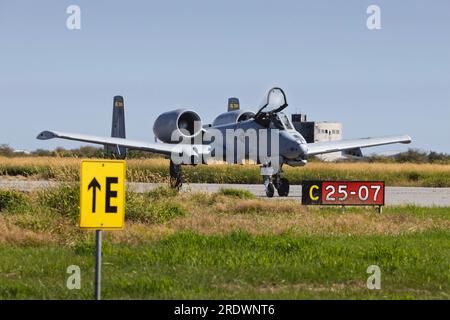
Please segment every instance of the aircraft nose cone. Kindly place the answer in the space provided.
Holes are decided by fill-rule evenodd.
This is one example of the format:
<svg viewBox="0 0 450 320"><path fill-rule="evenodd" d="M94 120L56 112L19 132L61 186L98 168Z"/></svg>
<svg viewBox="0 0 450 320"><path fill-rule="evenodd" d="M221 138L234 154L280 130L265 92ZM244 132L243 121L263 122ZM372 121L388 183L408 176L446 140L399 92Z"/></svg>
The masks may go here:
<svg viewBox="0 0 450 320"><path fill-rule="evenodd" d="M304 158L307 154L307 152L308 150L306 145L298 142L291 144L286 153L285 152L285 157L292 159Z"/></svg>
<svg viewBox="0 0 450 320"><path fill-rule="evenodd" d="M301 154L303 157L307 155L308 151L308 148L306 144L300 144L299 146Z"/></svg>

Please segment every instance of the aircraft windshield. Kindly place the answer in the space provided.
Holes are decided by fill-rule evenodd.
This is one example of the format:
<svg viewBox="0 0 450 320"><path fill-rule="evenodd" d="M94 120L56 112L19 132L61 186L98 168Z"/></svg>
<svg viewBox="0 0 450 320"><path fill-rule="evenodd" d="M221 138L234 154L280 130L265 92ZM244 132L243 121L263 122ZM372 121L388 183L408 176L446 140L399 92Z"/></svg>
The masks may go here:
<svg viewBox="0 0 450 320"><path fill-rule="evenodd" d="M280 112L280 113L277 114L271 117L271 123L270 127L275 128L281 130L293 130L293 127L289 119L285 114Z"/></svg>
<svg viewBox="0 0 450 320"><path fill-rule="evenodd" d="M287 116L286 114L280 112L278 115L279 119L280 119L284 126L287 130L292 130L294 129L291 122Z"/></svg>

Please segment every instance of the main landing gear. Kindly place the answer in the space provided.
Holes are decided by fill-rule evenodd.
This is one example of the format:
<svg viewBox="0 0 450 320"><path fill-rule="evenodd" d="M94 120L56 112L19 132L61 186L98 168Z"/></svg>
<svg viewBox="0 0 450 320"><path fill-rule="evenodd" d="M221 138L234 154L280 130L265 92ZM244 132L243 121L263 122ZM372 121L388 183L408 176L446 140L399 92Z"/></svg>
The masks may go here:
<svg viewBox="0 0 450 320"><path fill-rule="evenodd" d="M289 190L290 188L288 179L283 177L283 172L280 167L278 171L273 175L273 168L269 165L263 165L261 168L261 174L263 177L263 181L265 188L266 195L270 198L274 196L275 190L276 189L280 197L287 197L289 194Z"/></svg>
<svg viewBox="0 0 450 320"><path fill-rule="evenodd" d="M272 166L268 165L263 165L261 168L261 174L263 177L263 181L265 188L266 195L270 198L274 196L276 189L279 197L286 197L289 195L289 191L290 187L288 179L283 177L283 172L280 167L274 175L274 170ZM181 165L173 163L173 161L170 161L170 187L175 189L179 189L183 186Z"/></svg>
<svg viewBox="0 0 450 320"><path fill-rule="evenodd" d="M179 190L182 186L182 174L181 165L179 164L175 164L171 159L170 164L170 187Z"/></svg>

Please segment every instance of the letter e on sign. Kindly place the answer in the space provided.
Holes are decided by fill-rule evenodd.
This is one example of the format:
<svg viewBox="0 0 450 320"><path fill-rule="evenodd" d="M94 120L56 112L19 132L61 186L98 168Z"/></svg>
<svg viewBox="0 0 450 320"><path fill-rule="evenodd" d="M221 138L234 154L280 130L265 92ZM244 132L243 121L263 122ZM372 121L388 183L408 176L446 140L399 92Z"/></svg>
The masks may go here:
<svg viewBox="0 0 450 320"><path fill-rule="evenodd" d="M113 160L83 160L81 164L80 203L80 228L88 229L105 230L123 229L124 225L124 217L125 211L124 207L125 199L125 161Z"/></svg>

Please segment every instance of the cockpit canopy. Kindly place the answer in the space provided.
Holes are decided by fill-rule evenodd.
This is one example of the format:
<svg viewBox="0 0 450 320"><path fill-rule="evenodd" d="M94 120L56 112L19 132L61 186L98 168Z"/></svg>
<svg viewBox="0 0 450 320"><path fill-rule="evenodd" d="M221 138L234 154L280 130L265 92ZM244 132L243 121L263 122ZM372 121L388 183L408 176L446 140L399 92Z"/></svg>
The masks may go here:
<svg viewBox="0 0 450 320"><path fill-rule="evenodd" d="M293 126L289 119L285 114L280 111L284 110L288 106L285 94L281 88L276 87L269 90L267 95L264 99L259 110L255 116L255 121L267 128L273 128L281 130L294 130Z"/></svg>
<svg viewBox="0 0 450 320"><path fill-rule="evenodd" d="M270 89L267 95L263 100L260 106L258 113L276 113L281 111L287 107L288 106L286 98L284 91L281 88L275 87L271 89Z"/></svg>

